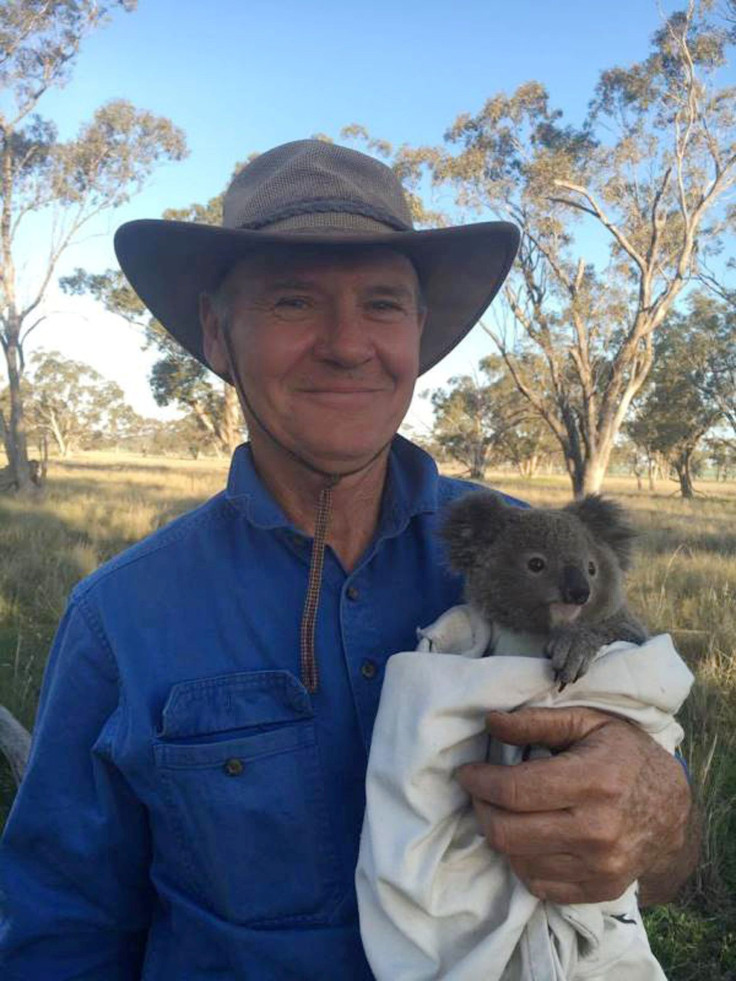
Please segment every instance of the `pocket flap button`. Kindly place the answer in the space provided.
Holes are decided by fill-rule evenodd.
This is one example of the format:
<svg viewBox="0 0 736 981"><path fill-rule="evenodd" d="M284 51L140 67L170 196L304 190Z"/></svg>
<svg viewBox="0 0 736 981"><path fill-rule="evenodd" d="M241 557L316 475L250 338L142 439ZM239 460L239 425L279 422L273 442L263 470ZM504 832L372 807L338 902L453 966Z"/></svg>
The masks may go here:
<svg viewBox="0 0 736 981"><path fill-rule="evenodd" d="M230 758L225 763L223 769L228 776L237 776L241 775L244 769L243 762L237 758Z"/></svg>

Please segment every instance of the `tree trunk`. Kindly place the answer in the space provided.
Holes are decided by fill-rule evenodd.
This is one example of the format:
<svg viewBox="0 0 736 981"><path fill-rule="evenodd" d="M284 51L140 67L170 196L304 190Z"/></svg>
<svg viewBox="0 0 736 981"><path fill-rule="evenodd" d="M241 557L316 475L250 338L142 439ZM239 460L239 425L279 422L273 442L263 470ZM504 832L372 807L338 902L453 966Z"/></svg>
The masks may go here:
<svg viewBox="0 0 736 981"><path fill-rule="evenodd" d="M240 410L237 393L234 387L228 383L224 383L224 393L222 428L221 441L224 449L228 455L232 454L241 441L241 435L239 431Z"/></svg>
<svg viewBox="0 0 736 981"><path fill-rule="evenodd" d="M484 480L487 455L486 447L477 442L471 449L471 455L470 479L479 480Z"/></svg>
<svg viewBox="0 0 736 981"><path fill-rule="evenodd" d="M655 477L656 465L655 461L652 457L648 457L648 480L650 492L654 492L656 488L655 485Z"/></svg>
<svg viewBox="0 0 736 981"><path fill-rule="evenodd" d="M44 432L41 438L41 442L39 447L40 453L40 479L42 483L45 483L47 476L49 452L48 451L48 440L47 436Z"/></svg>
<svg viewBox="0 0 736 981"><path fill-rule="evenodd" d="M9 464L11 456L11 451L10 447L8 426L2 409L0 409L0 436L7 459Z"/></svg>
<svg viewBox="0 0 736 981"><path fill-rule="evenodd" d="M11 314L8 321L6 355L10 400L10 417L5 439L9 466L20 494L29 494L33 488L29 464L21 388L20 357L19 338L20 326L15 315Z"/></svg>
<svg viewBox="0 0 736 981"><path fill-rule="evenodd" d="M599 456L587 460L583 481L583 495L590 494L596 494L600 492L607 471L608 463L608 453L604 459Z"/></svg>
<svg viewBox="0 0 736 981"><path fill-rule="evenodd" d="M588 494L599 493L607 471L610 449L606 452L599 451L583 458L578 461L566 460L574 496L577 500Z"/></svg>
<svg viewBox="0 0 736 981"><path fill-rule="evenodd" d="M685 499L691 499L695 496L690 467L691 459L691 453L685 451L674 461L674 465L680 485L681 496Z"/></svg>
<svg viewBox="0 0 736 981"><path fill-rule="evenodd" d="M51 409L49 412L48 420L51 433L56 444L61 457L66 458L68 454L68 445L57 419L55 412Z"/></svg>

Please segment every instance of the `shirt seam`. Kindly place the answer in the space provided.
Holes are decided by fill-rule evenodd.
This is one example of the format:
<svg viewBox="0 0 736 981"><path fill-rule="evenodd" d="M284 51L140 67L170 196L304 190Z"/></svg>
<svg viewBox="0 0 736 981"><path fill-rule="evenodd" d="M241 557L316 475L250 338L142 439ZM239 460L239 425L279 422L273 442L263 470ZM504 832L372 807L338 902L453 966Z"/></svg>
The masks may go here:
<svg viewBox="0 0 736 981"><path fill-rule="evenodd" d="M101 646L101 651L114 674L118 702L108 718L107 723L110 728L109 737L106 741L106 746L111 760L114 759L114 748L118 732L121 714L125 712L127 702L122 684L121 676L115 654L97 612L88 601L87 595L80 595L74 599L79 612L90 632Z"/></svg>

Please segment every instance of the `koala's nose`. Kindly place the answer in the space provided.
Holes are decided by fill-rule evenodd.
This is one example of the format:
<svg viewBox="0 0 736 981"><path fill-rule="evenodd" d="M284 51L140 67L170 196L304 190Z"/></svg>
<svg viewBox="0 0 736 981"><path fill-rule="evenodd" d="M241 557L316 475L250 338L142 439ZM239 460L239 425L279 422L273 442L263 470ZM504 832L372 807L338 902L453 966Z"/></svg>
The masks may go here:
<svg viewBox="0 0 736 981"><path fill-rule="evenodd" d="M576 566L568 565L563 568L562 573L562 594L564 602L582 606L588 601L590 594L590 588L587 580L583 572Z"/></svg>

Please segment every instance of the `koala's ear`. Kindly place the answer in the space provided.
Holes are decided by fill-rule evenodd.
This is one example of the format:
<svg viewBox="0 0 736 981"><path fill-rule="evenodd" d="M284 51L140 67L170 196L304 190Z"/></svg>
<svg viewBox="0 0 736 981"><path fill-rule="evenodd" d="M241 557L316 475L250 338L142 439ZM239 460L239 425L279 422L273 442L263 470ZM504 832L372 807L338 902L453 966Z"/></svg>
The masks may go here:
<svg viewBox="0 0 736 981"><path fill-rule="evenodd" d="M591 493L580 500L567 505L563 510L574 515L585 524L595 539L604 542L613 550L622 569L626 570L631 566L633 544L637 537L637 533L623 507L616 502Z"/></svg>
<svg viewBox="0 0 736 981"><path fill-rule="evenodd" d="M439 533L447 546L450 564L457 572L468 572L474 565L479 549L489 544L499 535L506 523L508 513L511 509L498 494L486 491L470 493L449 505L440 521Z"/></svg>

